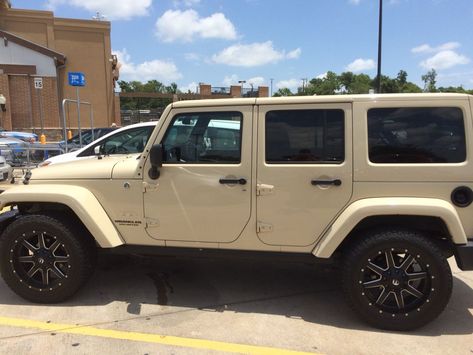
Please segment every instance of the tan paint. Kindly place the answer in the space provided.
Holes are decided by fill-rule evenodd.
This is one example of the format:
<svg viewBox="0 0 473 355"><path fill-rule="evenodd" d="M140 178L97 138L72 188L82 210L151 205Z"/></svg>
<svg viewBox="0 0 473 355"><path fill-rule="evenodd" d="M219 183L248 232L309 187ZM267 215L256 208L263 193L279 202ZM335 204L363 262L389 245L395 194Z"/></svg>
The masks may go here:
<svg viewBox="0 0 473 355"><path fill-rule="evenodd" d="M360 200L353 203L343 211L314 250L313 254L318 257L325 258L329 258L332 254L345 238L356 225L365 218L372 216L395 215L430 216L441 218L446 224L454 243L459 244L465 244L467 241L466 236L461 224L460 218L451 204L445 201L437 199L415 198L374 198Z"/></svg>
<svg viewBox="0 0 473 355"><path fill-rule="evenodd" d="M455 244L464 244L467 236L473 235L472 206L461 208L454 207L450 201L450 193L456 187L462 185L473 187L471 164L472 151L471 96L458 94L434 95L377 95L218 100L176 102L166 108L142 155L117 156L91 160L81 164L73 163L35 170L30 185L10 188L0 196L1 206L23 201L56 201L70 205L77 214L95 228L92 232L102 246L117 246L124 242L128 244L207 248L313 253L317 257L329 257L357 223L366 217L380 215L438 216L445 222ZM305 179L322 175L339 178L353 189L342 192L343 198L325 216L323 209L335 188L319 191L307 190L307 185L291 180L293 176L304 176L299 165L282 167L267 174L263 171L264 129L261 123L265 110L275 107L289 108L327 107L340 108L346 111L346 158L339 170L327 170L327 166L313 166ZM461 106L465 116L468 145L467 162L460 164L412 164L408 166L372 164L368 162L366 142L366 110L370 107L394 106ZM148 176L149 164L148 154L153 144L160 143L173 116L178 112L239 111L244 113L243 162L235 167L235 175L243 175L248 181L247 190L239 186L228 187L225 195L218 192L221 187L216 179L227 173L225 165L193 166L186 165L162 166L160 180L151 180ZM283 188L282 194L286 194L289 188L294 196L293 207L300 210L289 217L293 220L284 221L279 202L267 200L264 214L276 227L283 226L287 232L279 234L279 227L259 239L256 230L261 214L257 213L262 196L256 197L256 184L276 185L285 179L293 182ZM237 227L226 221L229 207L240 205ZM137 222L135 227L116 222L126 217ZM183 227L190 212L194 214L194 222ZM165 236L160 230L183 237ZM316 199L311 199L314 192L321 193ZM353 130L350 121L353 112ZM293 238L290 244L285 238ZM299 214L308 218L299 219ZM111 223L116 223L117 232ZM235 200L230 196L236 192ZM270 243L272 234L275 242ZM245 197L237 203L239 197Z"/></svg>
<svg viewBox="0 0 473 355"><path fill-rule="evenodd" d="M63 185L19 185L6 191L0 195L0 209L6 206L22 202L47 202L64 204L72 209L94 237L101 248L107 248L116 247L123 244L123 240L112 223L97 199L88 189L79 186Z"/></svg>

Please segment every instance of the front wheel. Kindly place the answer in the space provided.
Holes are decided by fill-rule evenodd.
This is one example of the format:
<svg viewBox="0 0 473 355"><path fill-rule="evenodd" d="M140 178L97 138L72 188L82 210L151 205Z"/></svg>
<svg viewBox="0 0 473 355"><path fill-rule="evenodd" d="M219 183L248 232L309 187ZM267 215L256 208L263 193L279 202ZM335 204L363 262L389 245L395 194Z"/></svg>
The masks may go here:
<svg viewBox="0 0 473 355"><path fill-rule="evenodd" d="M87 280L93 270L95 253L87 235L81 235L79 230L66 225L58 219L43 215L30 215L20 217L9 225L0 237L0 272L7 285L16 293L27 300L38 303L54 303L63 301L72 296Z"/></svg>
<svg viewBox="0 0 473 355"><path fill-rule="evenodd" d="M421 327L434 319L443 311L449 300L452 290L452 275L449 265L442 252L434 243L422 234L415 231L394 229L369 232L364 239L358 239L345 254L342 272L342 280L344 292L350 305L360 317L375 327L391 330L409 330Z"/></svg>

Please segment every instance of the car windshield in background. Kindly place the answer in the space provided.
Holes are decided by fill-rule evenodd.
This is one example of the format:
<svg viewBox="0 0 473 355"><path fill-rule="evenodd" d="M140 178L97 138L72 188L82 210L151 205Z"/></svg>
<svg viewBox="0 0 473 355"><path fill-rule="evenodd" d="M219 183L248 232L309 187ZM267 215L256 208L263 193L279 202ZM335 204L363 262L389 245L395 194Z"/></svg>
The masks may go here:
<svg viewBox="0 0 473 355"><path fill-rule="evenodd" d="M93 135L91 129L81 131L82 141L82 146L90 144L90 143L99 138L111 132L117 128L107 127L105 128L95 128L93 131ZM73 145L80 145L80 138L79 134L74 135L71 139L67 141L68 144Z"/></svg>
<svg viewBox="0 0 473 355"><path fill-rule="evenodd" d="M101 154L124 154L141 153L146 145L151 134L155 126L144 126L116 133L92 146L79 154L78 157L93 155L95 147L99 146Z"/></svg>

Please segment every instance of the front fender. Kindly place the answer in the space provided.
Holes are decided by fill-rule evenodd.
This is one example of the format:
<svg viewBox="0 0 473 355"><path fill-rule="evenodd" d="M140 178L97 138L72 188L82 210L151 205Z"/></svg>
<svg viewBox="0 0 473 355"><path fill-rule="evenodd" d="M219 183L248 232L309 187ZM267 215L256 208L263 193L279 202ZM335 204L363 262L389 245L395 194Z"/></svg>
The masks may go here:
<svg viewBox="0 0 473 355"><path fill-rule="evenodd" d="M102 248L110 248L123 245L124 242L117 231L115 227L95 196L87 189L79 186L63 185L19 185L7 190L0 195L0 210L7 206L22 202L35 202L58 203L68 206L79 218Z"/></svg>
<svg viewBox="0 0 473 355"><path fill-rule="evenodd" d="M459 217L454 207L445 200L425 198L371 198L357 201L348 206L325 233L312 252L316 257L323 258L329 258L350 232L365 218L374 216L397 215L424 216L437 217L443 220L446 225L454 243L457 244L467 244L467 238Z"/></svg>

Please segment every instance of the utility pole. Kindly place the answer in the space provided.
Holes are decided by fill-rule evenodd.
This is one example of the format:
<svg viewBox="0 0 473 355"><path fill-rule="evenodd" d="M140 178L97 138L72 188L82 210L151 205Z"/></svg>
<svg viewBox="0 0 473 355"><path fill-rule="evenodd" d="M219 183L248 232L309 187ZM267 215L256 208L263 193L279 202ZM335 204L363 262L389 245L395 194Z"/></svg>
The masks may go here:
<svg viewBox="0 0 473 355"><path fill-rule="evenodd" d="M273 94L273 80L275 79L271 78L270 81L270 95L272 98Z"/></svg>
<svg viewBox="0 0 473 355"><path fill-rule="evenodd" d="M381 72L382 50L382 26L383 4L383 0L379 0L379 20L378 41L378 53L377 74L377 93L381 93Z"/></svg>
<svg viewBox="0 0 473 355"><path fill-rule="evenodd" d="M305 92L308 80L307 78L303 78L301 79L302 81L302 94L305 94Z"/></svg>

